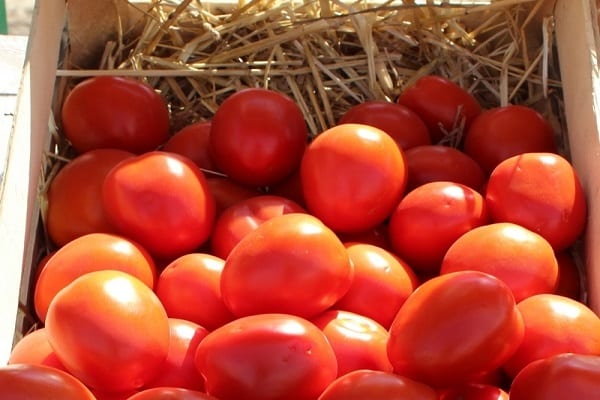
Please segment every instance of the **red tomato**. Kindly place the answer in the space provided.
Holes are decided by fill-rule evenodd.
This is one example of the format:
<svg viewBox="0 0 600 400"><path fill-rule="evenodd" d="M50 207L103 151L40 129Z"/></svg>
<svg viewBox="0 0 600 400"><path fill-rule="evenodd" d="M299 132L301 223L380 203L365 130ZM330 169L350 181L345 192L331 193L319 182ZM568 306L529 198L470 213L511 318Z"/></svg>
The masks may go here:
<svg viewBox="0 0 600 400"><path fill-rule="evenodd" d="M48 341L46 329L42 327L32 332L27 334L16 343L13 348L7 362L9 364L29 364L46 366L67 371L58 358Z"/></svg>
<svg viewBox="0 0 600 400"><path fill-rule="evenodd" d="M352 123L369 125L380 129L389 134L403 151L416 146L431 144L431 141L427 127L421 118L414 112L401 104L383 101L372 100L361 103L352 107L344 113L337 124Z"/></svg>
<svg viewBox="0 0 600 400"><path fill-rule="evenodd" d="M167 140L162 149L163 151L176 153L184 156L190 159L203 170L219 172L217 167L210 154L209 145L211 121L200 121L186 126L177 132Z"/></svg>
<svg viewBox="0 0 600 400"><path fill-rule="evenodd" d="M170 116L166 103L152 87L138 80L112 76L100 76L87 79L76 85L68 94L64 101L61 112L62 124L64 134L76 150L80 153L99 148L117 148L139 154L156 149L167 140L169 132Z"/></svg>
<svg viewBox="0 0 600 400"><path fill-rule="evenodd" d="M166 400L170 399L175 400L219 400L214 397L202 392L182 388L168 387L147 389L139 392L127 398L127 400Z"/></svg>
<svg viewBox="0 0 600 400"><path fill-rule="evenodd" d="M338 377L354 370L366 369L392 372L393 368L388 358L386 348L388 337L388 331L377 322L367 317L352 312L336 310L329 310L312 319L311 322L321 329L329 341L335 353L338 365Z"/></svg>
<svg viewBox="0 0 600 400"><path fill-rule="evenodd" d="M387 218L402 196L405 188L407 175L403 152L385 132L371 126L356 124L342 124L329 129L317 136L305 151L300 170L305 200L308 210L336 232L358 232L370 229L380 224Z"/></svg>
<svg viewBox="0 0 600 400"><path fill-rule="evenodd" d="M185 319L196 323L210 330L214 329L234 319L231 313L222 300L220 285L221 275L224 264L224 260L208 254L196 253L191 253L180 257L166 266L159 276L156 286L156 293L170 317Z"/></svg>
<svg viewBox="0 0 600 400"><path fill-rule="evenodd" d="M551 245L541 236L534 232L513 223L493 223L475 228L461 236L452 244L446 253L442 262L441 269L441 274L465 270L476 270L494 275L509 286L517 302L535 294L554 292L558 281L558 264Z"/></svg>
<svg viewBox="0 0 600 400"><path fill-rule="evenodd" d="M388 355L396 373L439 388L446 388L470 382L480 375L494 370L502 366L518 347L523 337L523 322L510 290L502 281L490 275L476 271L462 271L436 277L424 282L406 301L399 311L390 329L390 337L388 343Z"/></svg>
<svg viewBox="0 0 600 400"><path fill-rule="evenodd" d="M445 253L455 240L473 228L483 225L488 222L488 218L484 200L481 194L468 186L446 181L439 181L425 184L416 188L404 197L393 212L389 224L389 235L392 248L399 257L404 260L415 270L421 272L438 272Z"/></svg>
<svg viewBox="0 0 600 400"><path fill-rule="evenodd" d="M443 391L439 399L440 400L509 400L509 395L505 391L498 387L484 384L473 383Z"/></svg>
<svg viewBox="0 0 600 400"><path fill-rule="evenodd" d="M338 236L344 243L353 243L370 244L388 250L390 249L390 243L388 235L388 226L384 223L368 230L354 233L339 233Z"/></svg>
<svg viewBox="0 0 600 400"><path fill-rule="evenodd" d="M21 364L14 364L0 367L0 398L14 400L45 400L43 399L54 400L58 399L65 400L96 400L94 396L81 382L71 375L61 370L43 365Z"/></svg>
<svg viewBox="0 0 600 400"><path fill-rule="evenodd" d="M131 390L119 392L104 392L96 390L91 387L91 392L93 393L97 400L127 400L133 395L139 392L139 390Z"/></svg>
<svg viewBox="0 0 600 400"><path fill-rule="evenodd" d="M222 400L298 400L315 399L337 376L337 362L334 352L324 334L313 324L296 316L281 314L261 314L238 319L215 330L205 337L198 346L195 356L196 366L205 379L206 392Z"/></svg>
<svg viewBox="0 0 600 400"><path fill-rule="evenodd" d="M533 362L525 367L514 379L510 391L510 400L553 400L576 399L590 399L596 397L600 390L600 357L596 356L566 353L549 357Z"/></svg>
<svg viewBox="0 0 600 400"><path fill-rule="evenodd" d="M486 177L481 167L470 157L461 151L452 147L441 145L427 145L414 147L405 152L408 171L408 185L407 190L411 190L426 183L437 181L448 181L465 185L477 191L482 191L486 181Z"/></svg>
<svg viewBox="0 0 600 400"><path fill-rule="evenodd" d="M269 187L268 193L274 195L284 197L293 201L302 207L305 207L305 203L304 196L301 179L299 170L294 172L294 173L282 181L274 185Z"/></svg>
<svg viewBox="0 0 600 400"><path fill-rule="evenodd" d="M403 261L388 251L374 245L359 243L346 243L346 249L354 267L354 278L348 292L334 305L337 309L350 311L370 318L377 322L387 329L391 324L396 314L406 299L418 285L418 279L410 267Z"/></svg>
<svg viewBox="0 0 600 400"><path fill-rule="evenodd" d="M587 210L585 195L581 183L573 166L565 159L557 154L547 153L525 153L505 159L493 171L488 181L486 196L486 202L492 220L499 222L512 222L523 226L539 234L548 240L555 250L563 250L570 246L582 233L586 224Z"/></svg>
<svg viewBox="0 0 600 400"><path fill-rule="evenodd" d="M334 233L316 218L308 214L292 213L275 217L267 221L245 236L232 251L225 262L221 277L221 291L224 302L236 317L262 313L287 313L309 318L321 313L334 304L348 291L353 277L353 268L346 250L344 246Z"/></svg>
<svg viewBox="0 0 600 400"><path fill-rule="evenodd" d="M160 370L169 350L169 326L167 314L153 291L135 277L120 271L106 270L87 273L76 279L60 291L50 303L46 320L46 327L49 342L64 366L74 375L87 385L103 392L118 392L139 388L153 379Z"/></svg>
<svg viewBox="0 0 600 400"><path fill-rule="evenodd" d="M108 216L113 225L123 234L138 242L158 258L171 259L193 251L206 241L212 231L215 215L215 202L202 171L189 159L172 153L154 151L126 160L110 171L105 180L102 191L102 200Z"/></svg>
<svg viewBox="0 0 600 400"><path fill-rule="evenodd" d="M218 108L213 117L210 135L210 150L213 158L221 170L231 178L245 184L257 186L266 186L279 182L291 174L298 167L308 139L308 132L301 109L294 101L283 94L275 91L257 88L240 90L228 97Z"/></svg>
<svg viewBox="0 0 600 400"><path fill-rule="evenodd" d="M508 105L490 109L482 112L473 122L466 133L464 143L464 151L478 163L488 175L502 161L508 158L519 154L533 152L557 152L557 147L552 126L542 115L532 108L520 105Z"/></svg>
<svg viewBox="0 0 600 400"><path fill-rule="evenodd" d="M41 321L45 321L48 306L57 293L76 278L88 272L110 269L122 271L130 274L139 279L150 288L154 288L157 272L154 261L145 249L136 243L118 235L98 233L91 233L73 240L62 247L47 261L36 282L34 293L34 304L36 312Z"/></svg>
<svg viewBox="0 0 600 400"><path fill-rule="evenodd" d="M539 294L528 298L518 303L518 308L525 324L525 333L521 344L511 357L504 365L504 369L510 377L514 378L520 370L533 361L561 353L569 352L585 354L600 355L600 318L584 304L566 297L553 294Z"/></svg>
<svg viewBox="0 0 600 400"><path fill-rule="evenodd" d="M115 165L124 160L134 156L134 154L126 151L113 149L99 149L90 151L75 158L63 167L52 180L48 188L47 195L46 226L50 239L58 246L62 246L72 240L85 234L99 232L110 233L116 231L110 223L105 213L101 200L102 185L106 175Z"/></svg>
<svg viewBox="0 0 600 400"><path fill-rule="evenodd" d="M555 254L558 264L559 272L558 283L555 294L561 295L572 298L576 300L580 300L582 291L582 275L573 255L566 251L562 251Z"/></svg>
<svg viewBox="0 0 600 400"><path fill-rule="evenodd" d="M220 215L225 209L238 202L261 194L258 190L241 185L226 177L208 176L206 181L210 191L215 199L216 207L216 216Z"/></svg>
<svg viewBox="0 0 600 400"><path fill-rule="evenodd" d="M328 386L317 400L392 400L396 399L409 400L438 400L438 396L435 390L424 384L402 376L388 372L367 370L357 370L344 375L338 378Z"/></svg>
<svg viewBox="0 0 600 400"><path fill-rule="evenodd" d="M466 131L473 121L481 112L481 108L478 102L469 92L450 80L440 76L428 75L420 78L411 86L405 89L396 101L418 114L428 127L432 143L436 144L443 140L457 128L463 125Z"/></svg>

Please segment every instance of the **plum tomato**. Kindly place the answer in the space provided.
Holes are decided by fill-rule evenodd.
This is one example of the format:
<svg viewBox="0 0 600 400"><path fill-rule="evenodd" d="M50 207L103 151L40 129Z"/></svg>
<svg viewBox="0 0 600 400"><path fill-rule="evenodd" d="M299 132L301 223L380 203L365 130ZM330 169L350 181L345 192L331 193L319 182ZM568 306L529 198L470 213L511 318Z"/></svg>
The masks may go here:
<svg viewBox="0 0 600 400"><path fill-rule="evenodd" d="M203 392L183 388L173 387L159 387L157 388L145 389L134 394L125 400L220 400Z"/></svg>
<svg viewBox="0 0 600 400"><path fill-rule="evenodd" d="M509 395L502 388L490 385L477 383L471 383L443 391L439 400L509 400Z"/></svg>
<svg viewBox="0 0 600 400"><path fill-rule="evenodd" d="M219 172L215 162L212 159L209 148L211 121L201 121L193 123L182 128L169 138L162 147L163 151L176 153L189 158L204 171Z"/></svg>
<svg viewBox="0 0 600 400"><path fill-rule="evenodd" d="M42 365L59 369L68 372L57 357L48 340L46 328L42 327L31 332L22 337L14 346L8 359L7 364L27 364Z"/></svg>

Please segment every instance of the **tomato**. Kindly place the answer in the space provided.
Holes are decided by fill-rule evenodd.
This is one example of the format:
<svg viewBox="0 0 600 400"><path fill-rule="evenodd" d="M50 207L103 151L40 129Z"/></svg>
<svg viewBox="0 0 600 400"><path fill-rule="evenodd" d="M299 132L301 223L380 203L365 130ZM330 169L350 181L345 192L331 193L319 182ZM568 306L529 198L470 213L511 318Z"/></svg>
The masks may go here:
<svg viewBox="0 0 600 400"><path fill-rule="evenodd" d="M186 126L181 129L168 139L162 148L163 151L176 153L187 157L196 163L202 170L219 172L215 162L212 159L209 148L211 121L200 121Z"/></svg>
<svg viewBox="0 0 600 400"><path fill-rule="evenodd" d="M335 353L338 365L338 377L354 370L366 369L392 372L393 368L388 358L386 348L388 336L387 330L377 322L365 316L347 311L335 310L329 310L312 319L311 322L321 329L327 338Z"/></svg>
<svg viewBox="0 0 600 400"><path fill-rule="evenodd" d="M450 246L443 259L441 267L441 274L465 270L476 270L488 273L500 279L510 287L517 302L535 294L554 292L558 281L558 264L551 245L541 236L534 232L513 223L493 223L475 228L461 236Z"/></svg>
<svg viewBox="0 0 600 400"><path fill-rule="evenodd" d="M152 254L159 258L166 259L174 258L196 249L206 241L212 231L215 215L215 202L202 171L190 159L171 153L154 151L124 161L110 171L106 177L102 190L102 200L109 219L122 234L138 242Z"/></svg>
<svg viewBox="0 0 600 400"><path fill-rule="evenodd" d="M182 256L173 261L163 269L158 278L156 286L156 293L170 317L184 319L194 322L210 330L214 329L234 319L231 313L222 300L220 285L221 275L224 264L224 260L212 255L200 253L191 253Z"/></svg>
<svg viewBox="0 0 600 400"><path fill-rule="evenodd" d="M466 133L464 143L464 151L478 163L488 175L502 161L508 158L519 154L533 152L557 152L557 147L552 126L542 115L532 108L521 105L506 105L484 111L475 119Z"/></svg>
<svg viewBox="0 0 600 400"><path fill-rule="evenodd" d="M488 274L476 271L461 271L439 276L424 282L406 301L397 314L391 326L388 344L388 355L396 373L439 388L447 388L470 382L480 375L494 370L503 365L519 346L523 337L524 325L510 289L500 280Z"/></svg>
<svg viewBox="0 0 600 400"><path fill-rule="evenodd" d="M76 279L60 291L51 302L47 313L46 324L48 339L57 356L68 370L88 386L104 392L117 392L139 388L154 379L166 358L169 348L169 326L167 314L154 292L138 279L124 272L111 270L106 270L87 273Z"/></svg>
<svg viewBox="0 0 600 400"><path fill-rule="evenodd" d="M170 399L175 400L220 400L202 392L182 388L170 387L161 387L159 388L147 389L139 392L127 398L127 400L166 400Z"/></svg>
<svg viewBox="0 0 600 400"><path fill-rule="evenodd" d="M523 226L543 236L557 251L565 249L574 243L584 230L587 216L587 206L584 191L574 167L564 158L556 154L548 153L525 153L505 159L494 169L488 181L486 196L486 202L492 220L498 222L512 222Z"/></svg>
<svg viewBox="0 0 600 400"><path fill-rule="evenodd" d="M392 137L399 147L405 150L417 146L430 144L431 142L427 126L416 113L401 104L383 101L371 100L359 104L352 107L343 114L337 124L352 123L368 125L381 129Z"/></svg>
<svg viewBox="0 0 600 400"><path fill-rule="evenodd" d="M251 88L238 91L227 98L218 108L213 116L210 134L210 150L213 159L221 170L232 179L248 185L267 186L279 182L291 174L298 167L308 139L308 132L301 109L294 101L283 94L272 90L257 88Z"/></svg>
<svg viewBox="0 0 600 400"><path fill-rule="evenodd" d="M406 299L418 285L418 279L408 264L388 251L373 245L361 243L346 243L346 249L354 267L354 278L348 292L335 304L335 308L349 311L369 317L387 329L390 325L396 314Z"/></svg>
<svg viewBox="0 0 600 400"><path fill-rule="evenodd" d="M262 313L286 313L308 318L315 316L335 304L348 290L352 281L354 271L345 247L333 232L314 216L300 213L292 213L271 218L246 235L231 252L225 262L221 277L221 291L224 302L236 317Z"/></svg>
<svg viewBox="0 0 600 400"><path fill-rule="evenodd" d="M99 232L114 233L115 229L110 223L106 215L100 199L103 181L109 170L122 161L135 155L127 151L112 149L97 149L76 157L59 170L55 177L51 180L47 193L47 209L45 215L45 224L49 237L56 246L61 246L78 237L90 233Z"/></svg>
<svg viewBox="0 0 600 400"><path fill-rule="evenodd" d="M557 294L572 298L576 300L580 300L582 291L582 275L574 256L567 251L562 251L555 254L558 264L559 271L558 282L555 294Z"/></svg>
<svg viewBox="0 0 600 400"><path fill-rule="evenodd" d="M443 391L443 392L439 400L509 400L509 394L499 387L483 384L472 383L474 384L469 384Z"/></svg>
<svg viewBox="0 0 600 400"><path fill-rule="evenodd" d="M328 386L317 400L397 400L438 400L438 396L435 390L424 384L400 375L394 374L389 372L368 370L357 370L341 376Z"/></svg>
<svg viewBox="0 0 600 400"><path fill-rule="evenodd" d="M140 390L134 389L136 390L130 390L118 392L104 392L96 390L91 387L91 392L93 393L97 400L127 400L135 394L139 393Z"/></svg>
<svg viewBox="0 0 600 400"><path fill-rule="evenodd" d="M475 97L457 84L444 77L432 75L427 75L419 78L413 85L406 88L396 101L418 114L428 127L432 143L437 144L443 140L449 140L448 135L455 134L455 130L463 126L466 131L473 121L481 112L481 107Z"/></svg>
<svg viewBox="0 0 600 400"><path fill-rule="evenodd" d="M51 400L59 399L64 400L96 400L92 393L78 380L71 375L61 370L43 365L23 364L14 364L0 367L0 398L4 399L19 400L32 400L30 399L42 400L46 399Z"/></svg>
<svg viewBox="0 0 600 400"><path fill-rule="evenodd" d="M470 157L461 151L455 148L443 145L426 145L411 148L405 152L408 171L408 179L407 190L411 190L426 183L437 181L448 181L465 185L477 191L482 191L486 181L486 177L481 167Z"/></svg>
<svg viewBox="0 0 600 400"><path fill-rule="evenodd" d="M522 342L516 351L503 366L508 376L514 378L520 370L533 361L561 353L568 352L585 354L600 355L600 318L584 304L566 297L553 294L539 294L530 297L518 303L518 309L524 320L525 332Z"/></svg>
<svg viewBox="0 0 600 400"><path fill-rule="evenodd" d="M315 325L304 319L295 316L282 314L263 314L239 318L211 332L199 343L195 356L196 366L205 379L206 392L222 400L298 400L315 399L337 376L337 361L333 350L326 337Z"/></svg>
<svg viewBox="0 0 600 400"><path fill-rule="evenodd" d="M600 357L596 356L566 353L549 357L533 362L525 367L514 379L510 391L510 400L549 400L578 399L589 399L595 397L600 391Z"/></svg>
<svg viewBox="0 0 600 400"><path fill-rule="evenodd" d="M13 348L7 362L9 364L30 364L47 366L67 371L58 358L48 341L46 329L42 327L27 334L16 343Z"/></svg>
<svg viewBox="0 0 600 400"><path fill-rule="evenodd" d="M370 244L387 250L391 249L388 232L388 227L386 223L384 223L365 231L350 233L339 233L338 236L344 243L353 243Z"/></svg>
<svg viewBox="0 0 600 400"><path fill-rule="evenodd" d="M329 129L317 136L305 151L300 171L306 205L309 211L336 232L358 232L370 229L380 224L387 218L402 196L405 188L407 175L403 152L385 132L370 126L358 124L342 124Z"/></svg>
<svg viewBox="0 0 600 400"><path fill-rule="evenodd" d="M34 293L34 304L36 313L42 322L45 320L48 307L51 301L60 290L75 279L87 272L110 269L126 272L139 279L150 288L154 288L157 272L153 259L143 247L136 243L118 235L98 233L91 233L73 240L62 247L47 261L36 282Z"/></svg>
<svg viewBox="0 0 600 400"><path fill-rule="evenodd" d="M257 190L249 187L243 186L226 177L212 176L208 175L206 180L207 184L216 204L216 216L220 215L225 209L238 202L251 197L262 194Z"/></svg>
<svg viewBox="0 0 600 400"><path fill-rule="evenodd" d="M472 188L456 183L444 181L438 181L425 184L418 187L404 196L391 215L389 226L389 235L392 248L396 254L415 270L419 272L438 273L444 255L453 242L469 230L487 223L488 217L483 196Z"/></svg>
<svg viewBox="0 0 600 400"><path fill-rule="evenodd" d="M304 196L300 174L299 169L282 181L268 188L268 194L284 197L293 201L305 209L305 203Z"/></svg>
<svg viewBox="0 0 600 400"><path fill-rule="evenodd" d="M64 101L61 112L63 133L79 153L100 148L115 148L137 153L141 153L156 149L167 140L170 127L170 117L166 102L162 98L151 86L139 80L112 76L98 76L81 81L69 92Z"/></svg>

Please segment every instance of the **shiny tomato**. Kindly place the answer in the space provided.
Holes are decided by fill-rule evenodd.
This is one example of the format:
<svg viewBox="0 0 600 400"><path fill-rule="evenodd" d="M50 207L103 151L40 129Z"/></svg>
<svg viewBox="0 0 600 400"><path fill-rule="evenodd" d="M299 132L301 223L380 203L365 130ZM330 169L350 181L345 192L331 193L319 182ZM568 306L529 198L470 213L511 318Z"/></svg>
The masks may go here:
<svg viewBox="0 0 600 400"><path fill-rule="evenodd" d="M341 376L331 383L319 397L318 400L397 400L438 400L438 395L434 389L424 384L400 375L388 372L368 370L357 370Z"/></svg>
<svg viewBox="0 0 600 400"><path fill-rule="evenodd" d="M365 231L350 233L338 233L338 237L345 243L353 243L370 244L388 250L391 248L388 232L388 227L386 223L384 223Z"/></svg>
<svg viewBox="0 0 600 400"><path fill-rule="evenodd" d="M418 187L404 196L391 215L389 226L389 235L392 248L396 254L415 270L419 272L426 272L437 273L446 252L453 242L469 230L487 223L488 217L483 196L475 190L465 185L446 181L438 181L425 184Z"/></svg>
<svg viewBox="0 0 600 400"><path fill-rule="evenodd" d="M240 90L228 97L218 108L213 117L210 135L210 148L212 157L222 171L232 179L248 185L266 186L279 182L292 173L298 167L308 139L308 131L301 109L292 99L276 91L258 88Z"/></svg>
<svg viewBox="0 0 600 400"><path fill-rule="evenodd" d="M399 311L390 329L390 338L388 342L388 355L396 373L439 388L447 388L470 382L482 374L492 371L503 365L519 346L523 337L524 326L510 289L500 280L488 274L476 271L462 271L435 277L423 283L406 301Z"/></svg>
<svg viewBox="0 0 600 400"><path fill-rule="evenodd" d="M578 264L575 259L574 255L567 251L562 251L555 254L558 263L559 273L559 278L555 294L561 295L572 298L580 301L582 292L582 273Z"/></svg>
<svg viewBox="0 0 600 400"><path fill-rule="evenodd" d="M211 121L201 121L185 126L168 139L161 149L164 151L176 153L187 157L196 163L202 170L219 172L217 165L212 159L209 148Z"/></svg>
<svg viewBox="0 0 600 400"><path fill-rule="evenodd" d="M158 388L147 389L134 394L125 400L198 400L220 400L203 392L174 387L160 387Z"/></svg>
<svg viewBox="0 0 600 400"><path fill-rule="evenodd" d="M191 160L173 153L154 151L126 160L111 170L105 179L102 190L102 200L109 219L122 234L138 242L152 254L161 259L171 259L193 251L205 242L212 231L215 215L215 202L202 171Z"/></svg>
<svg viewBox="0 0 600 400"><path fill-rule="evenodd" d="M481 113L481 106L472 94L454 82L444 77L432 75L427 75L419 78L413 85L406 88L396 101L418 114L428 127L432 143L437 145L440 141L448 139L448 135L454 134L456 129L462 126L467 130L475 118Z"/></svg>
<svg viewBox="0 0 600 400"><path fill-rule="evenodd" d="M443 391L439 400L509 400L509 395L502 389L498 387L490 385L475 383L473 383Z"/></svg>
<svg viewBox="0 0 600 400"><path fill-rule="evenodd" d="M64 366L75 376L88 386L104 392L118 392L139 388L153 379L160 370L169 350L169 322L164 308L152 290L138 279L122 271L106 270L87 273L76 279L60 291L50 303L46 320L46 327L49 342Z"/></svg>
<svg viewBox="0 0 600 400"><path fill-rule="evenodd" d="M261 194L258 190L250 187L244 186L225 177L215 176L208 175L206 180L207 184L216 204L216 215L219 215L230 206L238 202Z"/></svg>
<svg viewBox="0 0 600 400"><path fill-rule="evenodd" d="M552 246L541 236L519 225L511 223L493 223L475 228L461 236L450 246L443 259L441 267L441 274L465 270L476 270L488 273L500 279L509 286L517 302L535 294L546 293L553 293L557 286L559 275L558 264Z"/></svg>
<svg viewBox="0 0 600 400"><path fill-rule="evenodd" d="M224 260L212 255L200 253L191 253L180 257L173 261L160 273L156 286L156 293L170 317L185 319L196 323L210 330L214 329L235 319L222 300L220 285L221 275L224 264Z"/></svg>
<svg viewBox="0 0 600 400"><path fill-rule="evenodd" d="M110 269L122 271L130 274L139 279L150 288L154 288L155 281L157 276L157 271L154 261L147 251L140 245L123 237L113 234L91 233L73 240L62 247L47 261L36 282L34 293L34 304L36 313L42 322L45 320L48 307L51 301L60 290L76 278L88 272Z"/></svg>
<svg viewBox="0 0 600 400"><path fill-rule="evenodd" d="M545 118L533 108L521 105L508 105L494 108L484 111L475 119L466 133L464 143L464 151L478 163L488 175L502 161L508 158L519 154L533 152L556 152L557 148L553 128Z"/></svg>
<svg viewBox="0 0 600 400"><path fill-rule="evenodd" d="M66 400L96 400L93 394L85 387L83 383L68 373L58 369L42 365L24 364L14 364L0 367L0 398L14 400L53 400L57 399Z"/></svg>
<svg viewBox="0 0 600 400"><path fill-rule="evenodd" d="M67 371L58 358L56 354L50 345L45 328L42 327L27 334L16 343L13 348L7 362L9 364L27 364L42 365Z"/></svg>
<svg viewBox="0 0 600 400"><path fill-rule="evenodd" d="M100 148L115 148L137 153L154 150L167 140L170 127L170 117L166 102L160 96L151 86L139 80L112 76L100 76L87 79L77 84L68 94L64 101L61 112L62 127L65 136L79 153Z"/></svg>
<svg viewBox="0 0 600 400"><path fill-rule="evenodd" d="M427 127L421 118L414 112L408 108L400 104L391 102L372 100L358 104L352 107L343 114L337 124L352 123L368 125L381 129L392 137L399 147L405 150L417 146L430 144L431 141Z"/></svg>
<svg viewBox="0 0 600 400"><path fill-rule="evenodd" d="M567 352L596 355L600 355L600 318L590 309L582 303L566 297L553 294L538 294L530 297L518 303L518 309L523 318L525 329L524 337L520 345L511 357L503 366L508 375L513 378L527 365L536 360Z"/></svg>
<svg viewBox="0 0 600 400"><path fill-rule="evenodd" d="M387 218L402 196L405 188L407 175L403 152L385 132L370 126L358 124L342 124L329 129L317 136L305 151L300 170L305 199L308 210L336 232L358 232L370 229L380 224Z"/></svg>
<svg viewBox="0 0 600 400"><path fill-rule="evenodd" d="M313 317L335 304L348 290L352 281L354 271L345 247L333 232L315 217L308 214L292 213L275 217L267 221L245 236L231 252L225 263L221 277L221 291L224 302L236 317L270 312L292 314L307 318Z"/></svg>
<svg viewBox="0 0 600 400"><path fill-rule="evenodd" d="M556 154L548 153L525 153L505 159L496 167L489 178L486 193L486 203L492 220L498 222L512 222L523 226L543 236L557 251L565 249L574 243L584 230L587 216L587 206L584 191L574 167L564 158Z"/></svg>
<svg viewBox="0 0 600 400"><path fill-rule="evenodd" d="M333 350L326 337L316 326L304 319L295 316L282 314L262 314L240 318L213 331L199 343L195 356L196 366L205 379L206 392L222 400L298 400L315 399L337 376L337 361Z"/></svg>
<svg viewBox="0 0 600 400"><path fill-rule="evenodd" d="M47 191L47 208L45 217L46 227L50 238L55 245L61 246L78 237L88 233L103 232L110 233L116 230L110 223L105 213L101 200L102 185L108 172L121 161L134 156L134 154L126 151L113 149L97 149L76 157L62 168L52 180Z"/></svg>

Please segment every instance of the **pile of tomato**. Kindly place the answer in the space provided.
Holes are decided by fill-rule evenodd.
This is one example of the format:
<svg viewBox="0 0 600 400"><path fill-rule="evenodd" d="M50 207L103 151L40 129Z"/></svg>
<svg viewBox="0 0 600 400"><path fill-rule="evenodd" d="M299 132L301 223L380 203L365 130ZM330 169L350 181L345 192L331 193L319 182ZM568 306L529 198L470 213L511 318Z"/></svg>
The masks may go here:
<svg viewBox="0 0 600 400"><path fill-rule="evenodd" d="M511 105L484 109L470 93L449 80L434 75L422 77L393 101L366 101L347 110L336 125L311 138L300 107L286 95L269 89L242 89L224 100L211 120L196 122L171 135L169 106L154 89L139 80L100 76L79 82L63 101L60 127L76 155L55 174L48 188L44 224L55 249L38 264L33 301L40 326L16 344L7 366L0 368L0 398L104 399L337 400L344 399L499 400L586 398L600 389L600 318L583 303L583 280L571 251L583 234L587 216L585 194L572 164L559 152L553 127L540 113L524 105Z"/></svg>

